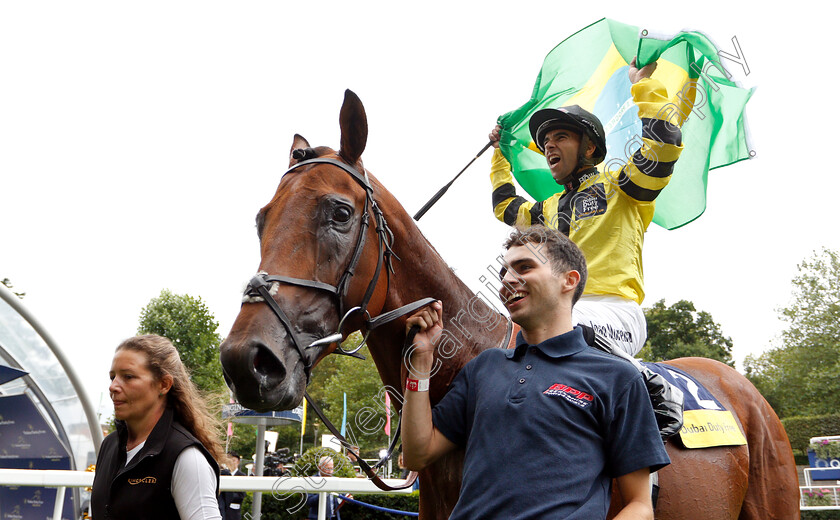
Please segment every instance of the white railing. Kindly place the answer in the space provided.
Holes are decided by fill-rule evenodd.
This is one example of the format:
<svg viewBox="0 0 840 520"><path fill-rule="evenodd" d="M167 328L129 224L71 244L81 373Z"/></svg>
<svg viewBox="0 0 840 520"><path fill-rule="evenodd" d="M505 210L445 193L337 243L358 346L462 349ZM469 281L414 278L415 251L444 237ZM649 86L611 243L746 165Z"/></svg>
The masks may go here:
<svg viewBox="0 0 840 520"><path fill-rule="evenodd" d="M811 475L811 471L823 471L827 469L836 470L840 470L840 468L828 467L804 467L803 470L803 475L805 479L805 487L816 487L813 482ZM825 480L826 483L834 482L834 484L828 484L831 485L840 485L840 481Z"/></svg>
<svg viewBox="0 0 840 520"><path fill-rule="evenodd" d="M264 477L242 476L221 476L220 481L220 491L239 491L268 493L285 498L304 493L320 493L319 519L324 518L324 508L328 492L376 494L411 494L411 488L403 490L384 492L366 478L308 477ZM65 488L70 487L91 487L95 473L81 471L55 470L0 469L0 486L29 486L58 488L53 516L53 520L60 520L64 498ZM393 487L403 484L403 479L385 479L382 481Z"/></svg>
<svg viewBox="0 0 840 520"><path fill-rule="evenodd" d="M320 493L320 506L325 504L326 493L349 493L384 494L388 493L409 494L411 489L387 492L382 491L367 479L360 478L286 477L221 476L220 481L220 491L239 491L268 493L287 497L296 493ZM53 516L54 520L60 520L65 487L92 487L94 474L90 472L61 470L42 470L0 469L0 486L29 486L58 488ZM800 510L821 510L840 509L840 486L801 486L800 491ZM818 494L830 498L830 504L820 505L811 505ZM391 486L397 486L405 481L397 479L387 479L383 481ZM319 518L323 518L323 508L319 513Z"/></svg>
<svg viewBox="0 0 840 520"><path fill-rule="evenodd" d="M800 510L835 510L840 509L840 486L825 486L814 485L810 486L800 486Z"/></svg>

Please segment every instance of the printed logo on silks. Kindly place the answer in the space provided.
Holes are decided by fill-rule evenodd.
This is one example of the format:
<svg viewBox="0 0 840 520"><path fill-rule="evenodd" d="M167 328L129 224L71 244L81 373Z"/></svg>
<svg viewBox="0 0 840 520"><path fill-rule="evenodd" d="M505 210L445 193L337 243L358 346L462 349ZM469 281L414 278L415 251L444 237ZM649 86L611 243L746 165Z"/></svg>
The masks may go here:
<svg viewBox="0 0 840 520"><path fill-rule="evenodd" d="M607 209L607 200L603 183L597 183L577 193L574 198L575 219L580 220L603 214Z"/></svg>
<svg viewBox="0 0 840 520"><path fill-rule="evenodd" d="M585 409L591 405L594 399L592 395L581 391L564 384L558 383L553 385L543 392L546 395L563 397L566 400L575 405Z"/></svg>

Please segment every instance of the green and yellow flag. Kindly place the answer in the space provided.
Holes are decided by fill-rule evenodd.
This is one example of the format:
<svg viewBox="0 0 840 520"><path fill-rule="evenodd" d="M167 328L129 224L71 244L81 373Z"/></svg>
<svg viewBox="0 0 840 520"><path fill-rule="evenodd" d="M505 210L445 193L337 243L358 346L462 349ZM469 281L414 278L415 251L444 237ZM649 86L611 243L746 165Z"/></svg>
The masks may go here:
<svg viewBox="0 0 840 520"><path fill-rule="evenodd" d="M742 88L730 80L715 47L708 38L698 32L683 32L665 39L653 37L637 27L603 19L570 36L549 53L537 78L530 101L519 108L500 117L502 132L500 146L503 154L511 164L514 176L522 188L535 200L544 200L558 191L558 186L549 173L544 158L532 143L528 127L530 116L537 110L577 104L597 115L603 123L607 137L607 159L599 166L622 164L641 146L641 123L630 93L631 84L628 77L629 62L637 55L639 67L658 59L657 69L653 76L666 86L676 108L686 120L682 127L685 149L676 164L670 184L657 199L654 222L668 229L675 229L699 217L705 211L708 170L750 158L744 116L745 107L753 91Z"/></svg>

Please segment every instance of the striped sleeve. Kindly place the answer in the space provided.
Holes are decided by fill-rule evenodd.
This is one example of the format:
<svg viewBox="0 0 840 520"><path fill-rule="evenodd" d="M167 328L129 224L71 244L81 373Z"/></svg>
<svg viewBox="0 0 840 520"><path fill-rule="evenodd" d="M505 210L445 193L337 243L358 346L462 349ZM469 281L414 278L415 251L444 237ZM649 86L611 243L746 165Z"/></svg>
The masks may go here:
<svg viewBox="0 0 840 520"><path fill-rule="evenodd" d="M530 226L532 222L536 222L539 214L542 210L542 203L534 203L516 194L510 166L498 148L492 156L490 176L493 188L492 201L495 217L509 226Z"/></svg>
<svg viewBox="0 0 840 520"><path fill-rule="evenodd" d="M639 117L642 123L642 145L639 149L621 170L618 176L618 184L625 193L632 198L644 202L653 201L668 183L676 161L683 149L681 132L679 126L683 121L676 106L671 103L666 89L659 81L647 78L633 85L631 91L635 102L639 108Z"/></svg>

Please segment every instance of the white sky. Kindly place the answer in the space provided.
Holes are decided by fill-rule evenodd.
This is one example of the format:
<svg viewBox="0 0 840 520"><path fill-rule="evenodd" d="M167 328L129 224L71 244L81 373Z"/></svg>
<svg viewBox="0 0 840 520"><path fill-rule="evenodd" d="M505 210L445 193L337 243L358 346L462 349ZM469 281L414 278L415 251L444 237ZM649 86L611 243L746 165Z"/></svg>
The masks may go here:
<svg viewBox="0 0 840 520"><path fill-rule="evenodd" d="M733 340L736 360L764 351L782 328L775 309L788 303L796 264L820 246L840 248L834 195L840 186L830 158L836 148L833 51L836 28L821 6L809 0L792 9L737 7L735 2L705 2L690 13L659 9L646 14L644 2L583 2L574 10L559 2L420 2L408 7L396 2L90 2L29 1L0 3L0 273L28 295L22 303L35 314L72 360L94 404L110 415L107 372L115 345L135 333L141 308L164 289L202 297L221 324L219 333L226 335L238 311L241 290L259 263L254 214L269 200L287 164L293 133L300 133L314 145L338 146L338 114L345 87L356 91L366 106L370 131L364 163L413 213L483 146L497 116L526 103L544 56L565 37L604 16L667 34L686 28L701 30L729 53L736 35L751 71L747 77L736 63L725 62L738 81L759 88L747 108L756 159L711 172L707 211L698 221L671 233L652 225L645 245L647 303L687 299L711 314ZM425 234L469 285L479 290L478 277L497 252L508 229L491 216L487 152L419 223Z"/></svg>

